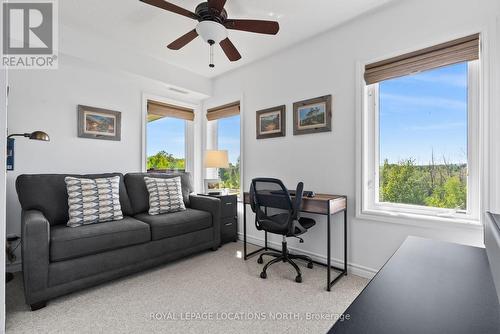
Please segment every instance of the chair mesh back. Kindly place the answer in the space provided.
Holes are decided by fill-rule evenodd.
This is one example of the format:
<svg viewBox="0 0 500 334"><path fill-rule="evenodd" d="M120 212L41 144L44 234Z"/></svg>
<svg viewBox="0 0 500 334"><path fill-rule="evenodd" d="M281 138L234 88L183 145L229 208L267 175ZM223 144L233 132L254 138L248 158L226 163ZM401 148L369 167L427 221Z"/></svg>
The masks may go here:
<svg viewBox="0 0 500 334"><path fill-rule="evenodd" d="M251 194L252 210L253 208L255 212L254 206L258 207L262 207L275 208L286 210L293 210L292 202L289 193L287 189L280 180L276 179L259 178L252 180L252 190L253 194Z"/></svg>

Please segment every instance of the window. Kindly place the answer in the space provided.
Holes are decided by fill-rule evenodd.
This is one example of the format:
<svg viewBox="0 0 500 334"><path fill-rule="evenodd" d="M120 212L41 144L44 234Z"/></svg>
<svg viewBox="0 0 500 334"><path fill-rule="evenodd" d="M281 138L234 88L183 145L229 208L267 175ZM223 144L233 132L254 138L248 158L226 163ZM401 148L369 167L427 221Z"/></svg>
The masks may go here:
<svg viewBox="0 0 500 334"><path fill-rule="evenodd" d="M219 177L224 188L228 189L230 194L240 194L240 115L236 115L231 117L223 118L218 120L218 136L217 141L219 150L227 150L229 159L229 168L225 169L219 169Z"/></svg>
<svg viewBox="0 0 500 334"><path fill-rule="evenodd" d="M236 102L207 110L207 117L208 123L207 130L207 149L228 150L229 168L219 168L217 177L220 179L222 188L228 189L230 194L236 194L240 195L241 191L240 183L241 181L240 146L240 121L240 103Z"/></svg>
<svg viewBox="0 0 500 334"><path fill-rule="evenodd" d="M147 123L147 171L185 170L185 145L186 129L185 120L167 117Z"/></svg>
<svg viewBox="0 0 500 334"><path fill-rule="evenodd" d="M365 106L363 116L363 158L362 209L364 213L384 214L410 214L469 220L479 220L478 124L479 105L478 101L479 81L478 77L479 61L476 57L454 59L450 62L433 63L435 55L428 58L426 63L415 72L414 68L405 70L400 63L405 56L397 57L398 73L378 72L379 78L370 77L370 64L364 76L370 84L366 87ZM386 70L392 66L393 60L380 63ZM419 52L417 61L426 55ZM435 48L424 50L426 54ZM416 66L413 58L411 66Z"/></svg>
<svg viewBox="0 0 500 334"><path fill-rule="evenodd" d="M147 160L146 165L148 171L164 172L169 171L184 171L186 168L186 135L187 123L194 119L194 111L189 109L152 101L148 101L147 129L146 130L147 136L146 141L147 145L146 150L146 156Z"/></svg>

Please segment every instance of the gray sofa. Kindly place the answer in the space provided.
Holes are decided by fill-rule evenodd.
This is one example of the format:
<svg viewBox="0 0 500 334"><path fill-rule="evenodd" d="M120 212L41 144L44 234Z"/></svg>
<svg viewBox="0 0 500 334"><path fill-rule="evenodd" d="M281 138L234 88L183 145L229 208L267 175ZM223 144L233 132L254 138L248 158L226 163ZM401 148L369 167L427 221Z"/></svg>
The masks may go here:
<svg viewBox="0 0 500 334"><path fill-rule="evenodd" d="M192 195L192 185L189 173L173 174L146 174L149 176L167 178L181 176L186 211L155 216L148 215L149 197L144 180L145 174L139 173L123 175L118 173L70 176L94 178L120 176L120 202L124 216L123 220L71 228L66 226L68 219L68 199L64 178L71 175L54 174L30 175L20 175L16 181L16 187L22 210L22 254L25 297L32 310L44 307L47 301L56 297L136 272L201 251L209 249L216 250L220 244L220 201L214 198Z"/></svg>

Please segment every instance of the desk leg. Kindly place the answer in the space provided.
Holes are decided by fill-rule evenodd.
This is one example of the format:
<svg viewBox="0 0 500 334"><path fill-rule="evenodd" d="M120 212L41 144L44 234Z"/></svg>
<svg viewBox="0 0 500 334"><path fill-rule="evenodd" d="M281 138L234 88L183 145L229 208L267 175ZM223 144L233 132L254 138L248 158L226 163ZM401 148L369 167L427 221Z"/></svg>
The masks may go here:
<svg viewBox="0 0 500 334"><path fill-rule="evenodd" d="M244 260L247 260L247 239L246 222L247 218L246 217L246 205L247 204L243 203L243 227L244 251Z"/></svg>
<svg viewBox="0 0 500 334"><path fill-rule="evenodd" d="M269 232L265 231L265 243L264 248L266 252L268 249L268 233ZM265 214L267 217L268 213L268 209L269 208L265 207Z"/></svg>
<svg viewBox="0 0 500 334"><path fill-rule="evenodd" d="M347 205L346 208L344 212L344 271L345 271L344 275L347 276Z"/></svg>
<svg viewBox="0 0 500 334"><path fill-rule="evenodd" d="M331 225L330 227L331 221L330 208L328 208L327 223L327 291L331 291L331 235Z"/></svg>

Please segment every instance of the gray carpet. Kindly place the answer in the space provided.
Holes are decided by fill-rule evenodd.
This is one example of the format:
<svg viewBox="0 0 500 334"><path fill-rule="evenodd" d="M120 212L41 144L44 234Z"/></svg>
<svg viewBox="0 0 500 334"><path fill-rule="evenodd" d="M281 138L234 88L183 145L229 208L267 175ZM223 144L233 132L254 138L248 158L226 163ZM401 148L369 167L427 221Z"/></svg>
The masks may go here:
<svg viewBox="0 0 500 334"><path fill-rule="evenodd" d="M268 271L268 279L264 280L259 277L262 266L256 263L256 258L245 261L236 257L236 252L242 250L242 243L232 243L224 246L216 252L206 252L144 272L53 300L42 310L30 312L28 306L24 304L21 275L17 273L15 280L6 285L6 328L8 333L215 333L325 333L335 321L332 317L342 313L368 283L366 279L351 275L340 280L329 293L325 291L326 268L318 266L311 270L301 263L303 274L303 284L294 282L295 275L291 266L282 263L272 266ZM189 317L201 317L205 319L189 319Z"/></svg>

